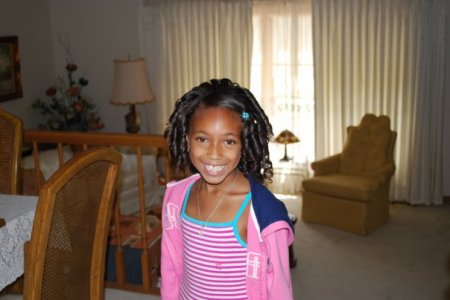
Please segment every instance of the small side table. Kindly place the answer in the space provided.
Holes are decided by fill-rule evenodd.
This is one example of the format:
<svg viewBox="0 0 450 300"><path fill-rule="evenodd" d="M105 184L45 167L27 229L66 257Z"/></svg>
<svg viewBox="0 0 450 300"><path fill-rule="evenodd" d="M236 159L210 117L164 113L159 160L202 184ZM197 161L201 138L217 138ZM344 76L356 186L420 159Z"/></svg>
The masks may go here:
<svg viewBox="0 0 450 300"><path fill-rule="evenodd" d="M273 193L282 194L299 194L302 190L302 180L307 176L306 163L299 163L291 161L280 161L274 163L273 172L272 183L268 183L268 187Z"/></svg>

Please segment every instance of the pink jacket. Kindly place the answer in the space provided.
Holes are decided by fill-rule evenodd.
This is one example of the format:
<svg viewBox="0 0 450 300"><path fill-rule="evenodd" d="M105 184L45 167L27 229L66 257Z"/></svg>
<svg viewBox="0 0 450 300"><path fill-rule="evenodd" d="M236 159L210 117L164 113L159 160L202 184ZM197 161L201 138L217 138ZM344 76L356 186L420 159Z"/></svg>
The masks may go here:
<svg viewBox="0 0 450 300"><path fill-rule="evenodd" d="M292 243L294 238L292 225L288 217L286 209L283 203L275 198L263 185L255 182L249 177L251 186L252 198L247 228L247 269L246 280L248 299L253 300L277 300L281 299L286 300L293 299L293 294L290 276L288 246ZM161 300L178 300L181 280L183 273L183 240L180 226L181 211L186 192L191 183L198 179L200 175L196 174L177 182L168 183L163 204L163 214L162 218L163 226L161 253Z"/></svg>

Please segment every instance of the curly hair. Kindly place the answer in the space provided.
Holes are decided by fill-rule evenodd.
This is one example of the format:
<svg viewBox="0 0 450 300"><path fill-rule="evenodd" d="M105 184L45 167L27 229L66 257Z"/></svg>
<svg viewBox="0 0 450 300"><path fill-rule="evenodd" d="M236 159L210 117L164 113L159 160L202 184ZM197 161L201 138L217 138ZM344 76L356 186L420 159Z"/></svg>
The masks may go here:
<svg viewBox="0 0 450 300"><path fill-rule="evenodd" d="M245 175L250 175L260 182L266 181L270 182L273 174L272 164L269 154L268 144L273 136L272 127L267 116L253 95L249 90L226 78L223 79L211 79L210 81L202 83L185 94L176 101L174 110L169 119L169 122L164 132L164 136L168 144L170 158L172 166L177 174L185 174L191 172L196 172L190 160L186 138L188 132L191 119L195 111L200 107L208 108L211 107L224 107L236 112L241 116L242 124L241 138L242 144L242 151L240 160L237 168Z"/></svg>

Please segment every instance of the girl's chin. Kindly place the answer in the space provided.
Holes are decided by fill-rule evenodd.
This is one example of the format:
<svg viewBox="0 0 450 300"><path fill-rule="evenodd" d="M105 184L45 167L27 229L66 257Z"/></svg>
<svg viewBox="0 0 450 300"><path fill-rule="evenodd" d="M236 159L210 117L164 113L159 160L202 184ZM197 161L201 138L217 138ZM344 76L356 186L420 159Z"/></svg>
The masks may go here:
<svg viewBox="0 0 450 300"><path fill-rule="evenodd" d="M205 182L209 184L219 184L223 182L228 176L232 174L232 172L228 173L225 170L221 172L217 173L213 173L203 170L200 174Z"/></svg>
<svg viewBox="0 0 450 300"><path fill-rule="evenodd" d="M214 174L210 174L206 172L202 172L201 175L204 181L209 184L218 184L222 182L225 178L225 176L221 174L220 175Z"/></svg>

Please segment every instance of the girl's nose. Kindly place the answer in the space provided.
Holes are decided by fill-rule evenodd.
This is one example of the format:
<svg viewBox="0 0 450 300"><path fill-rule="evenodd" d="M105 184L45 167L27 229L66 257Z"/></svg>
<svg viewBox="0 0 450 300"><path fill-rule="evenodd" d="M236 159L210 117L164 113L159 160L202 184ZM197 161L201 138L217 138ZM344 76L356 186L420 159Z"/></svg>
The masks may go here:
<svg viewBox="0 0 450 300"><path fill-rule="evenodd" d="M213 143L212 142L208 150L208 158L213 159L221 159L222 157L222 153L221 144L216 142Z"/></svg>

